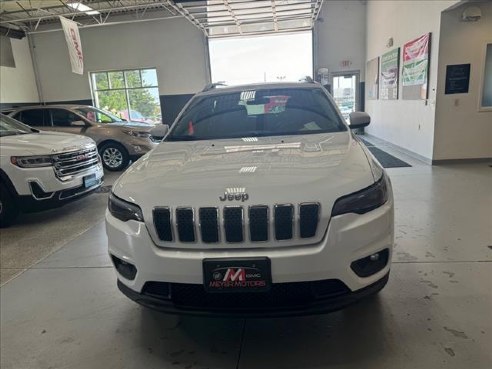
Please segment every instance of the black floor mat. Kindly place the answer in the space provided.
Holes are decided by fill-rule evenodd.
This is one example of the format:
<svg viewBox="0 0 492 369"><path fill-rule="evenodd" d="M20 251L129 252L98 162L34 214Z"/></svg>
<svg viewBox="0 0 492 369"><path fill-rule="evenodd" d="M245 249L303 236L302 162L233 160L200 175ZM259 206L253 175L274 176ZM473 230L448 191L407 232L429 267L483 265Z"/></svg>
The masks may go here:
<svg viewBox="0 0 492 369"><path fill-rule="evenodd" d="M366 140L360 136L356 136L367 146L365 147L371 147L375 146L375 145Z"/></svg>
<svg viewBox="0 0 492 369"><path fill-rule="evenodd" d="M357 137L365 144L368 149L376 158L381 164L385 168L411 167L411 165L380 149L373 144L362 138L359 136Z"/></svg>

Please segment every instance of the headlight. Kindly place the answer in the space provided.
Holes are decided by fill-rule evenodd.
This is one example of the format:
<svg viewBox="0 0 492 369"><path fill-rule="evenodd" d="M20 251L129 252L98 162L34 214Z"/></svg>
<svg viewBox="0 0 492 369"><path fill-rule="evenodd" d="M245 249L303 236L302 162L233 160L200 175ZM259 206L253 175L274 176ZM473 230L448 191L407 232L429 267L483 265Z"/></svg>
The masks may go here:
<svg viewBox="0 0 492 369"><path fill-rule="evenodd" d="M22 168L31 168L48 167L53 165L53 160L51 156L11 156L11 163L18 166Z"/></svg>
<svg viewBox="0 0 492 369"><path fill-rule="evenodd" d="M383 174L377 182L369 187L355 193L339 198L335 203L332 210L332 216L334 216L349 213L363 214L382 206L388 199L388 187L386 175Z"/></svg>
<svg viewBox="0 0 492 369"><path fill-rule="evenodd" d="M139 206L129 202L120 199L111 193L109 197L108 204L108 208L111 214L118 219L125 222L129 220L134 220L142 222L144 220L142 211Z"/></svg>
<svg viewBox="0 0 492 369"><path fill-rule="evenodd" d="M123 130L124 133L134 137L143 138L150 138L151 134L149 132L141 131L127 130Z"/></svg>

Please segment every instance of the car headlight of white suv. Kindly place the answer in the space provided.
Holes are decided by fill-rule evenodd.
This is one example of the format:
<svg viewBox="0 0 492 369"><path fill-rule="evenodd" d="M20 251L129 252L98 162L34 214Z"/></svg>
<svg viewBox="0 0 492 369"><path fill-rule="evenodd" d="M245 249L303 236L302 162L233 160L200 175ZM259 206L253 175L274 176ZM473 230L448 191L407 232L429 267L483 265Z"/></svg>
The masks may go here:
<svg viewBox="0 0 492 369"><path fill-rule="evenodd" d="M112 193L111 193L109 197L108 204L108 209L111 214L116 218L120 220L125 222L130 220L134 220L138 221L143 222L144 218L141 208L137 205L123 200L117 197Z"/></svg>
<svg viewBox="0 0 492 369"><path fill-rule="evenodd" d="M19 167L24 168L29 168L48 167L53 165L53 158L47 154L43 156L11 156L11 163Z"/></svg>
<svg viewBox="0 0 492 369"><path fill-rule="evenodd" d="M377 182L370 186L360 191L339 198L335 203L332 210L332 216L340 215L350 213L363 214L382 206L388 199L389 194L388 191L388 179L384 173Z"/></svg>

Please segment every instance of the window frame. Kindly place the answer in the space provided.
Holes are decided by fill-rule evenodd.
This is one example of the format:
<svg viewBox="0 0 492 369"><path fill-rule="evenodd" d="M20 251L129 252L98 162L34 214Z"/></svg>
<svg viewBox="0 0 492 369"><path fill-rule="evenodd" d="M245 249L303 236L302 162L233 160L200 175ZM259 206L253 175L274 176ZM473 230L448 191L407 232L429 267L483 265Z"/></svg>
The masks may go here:
<svg viewBox="0 0 492 369"><path fill-rule="evenodd" d="M66 113L68 115L73 115L77 119L78 115L70 110L65 108L50 107L48 110L47 108L51 123L51 127L58 128L64 128L73 127L70 123L67 125L55 125L53 115L55 111L62 111Z"/></svg>
<svg viewBox="0 0 492 369"><path fill-rule="evenodd" d="M480 71L480 78L478 102L478 112L492 112L492 105L488 106L483 106L483 101L486 77L487 76L486 69L487 57L487 53L489 45L492 49L492 39L485 42L482 51L482 57L481 62L482 60Z"/></svg>
<svg viewBox="0 0 492 369"><path fill-rule="evenodd" d="M157 68L154 66L149 67L131 68L119 69L103 70L93 71L89 71L88 75L91 92L91 96L93 103L93 105L102 110L98 103L98 92L120 91L124 91L125 97L128 113L128 120L131 120L131 111L130 96L129 91L134 90L138 90L148 88L157 88L160 97L159 88ZM147 86L143 86L142 71L148 70L150 69L155 70L156 78L156 85ZM114 73L117 72L122 72L123 74L124 88L111 88L111 82L109 77L109 73ZM129 87L126 76L126 72L130 71L138 71L140 78L140 87ZM97 89L95 81L95 74L105 73L108 81L108 89ZM159 100L159 105L162 111L161 103Z"/></svg>

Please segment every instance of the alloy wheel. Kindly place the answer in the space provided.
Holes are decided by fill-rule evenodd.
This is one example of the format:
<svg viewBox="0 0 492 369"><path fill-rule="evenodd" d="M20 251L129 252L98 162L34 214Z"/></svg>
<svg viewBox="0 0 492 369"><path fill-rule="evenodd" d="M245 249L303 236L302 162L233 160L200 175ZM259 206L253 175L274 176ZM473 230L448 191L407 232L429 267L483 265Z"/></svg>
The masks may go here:
<svg viewBox="0 0 492 369"><path fill-rule="evenodd" d="M108 147L103 153L102 158L104 162L108 167L113 169L117 168L121 166L123 162L123 155L119 149L112 147Z"/></svg>

